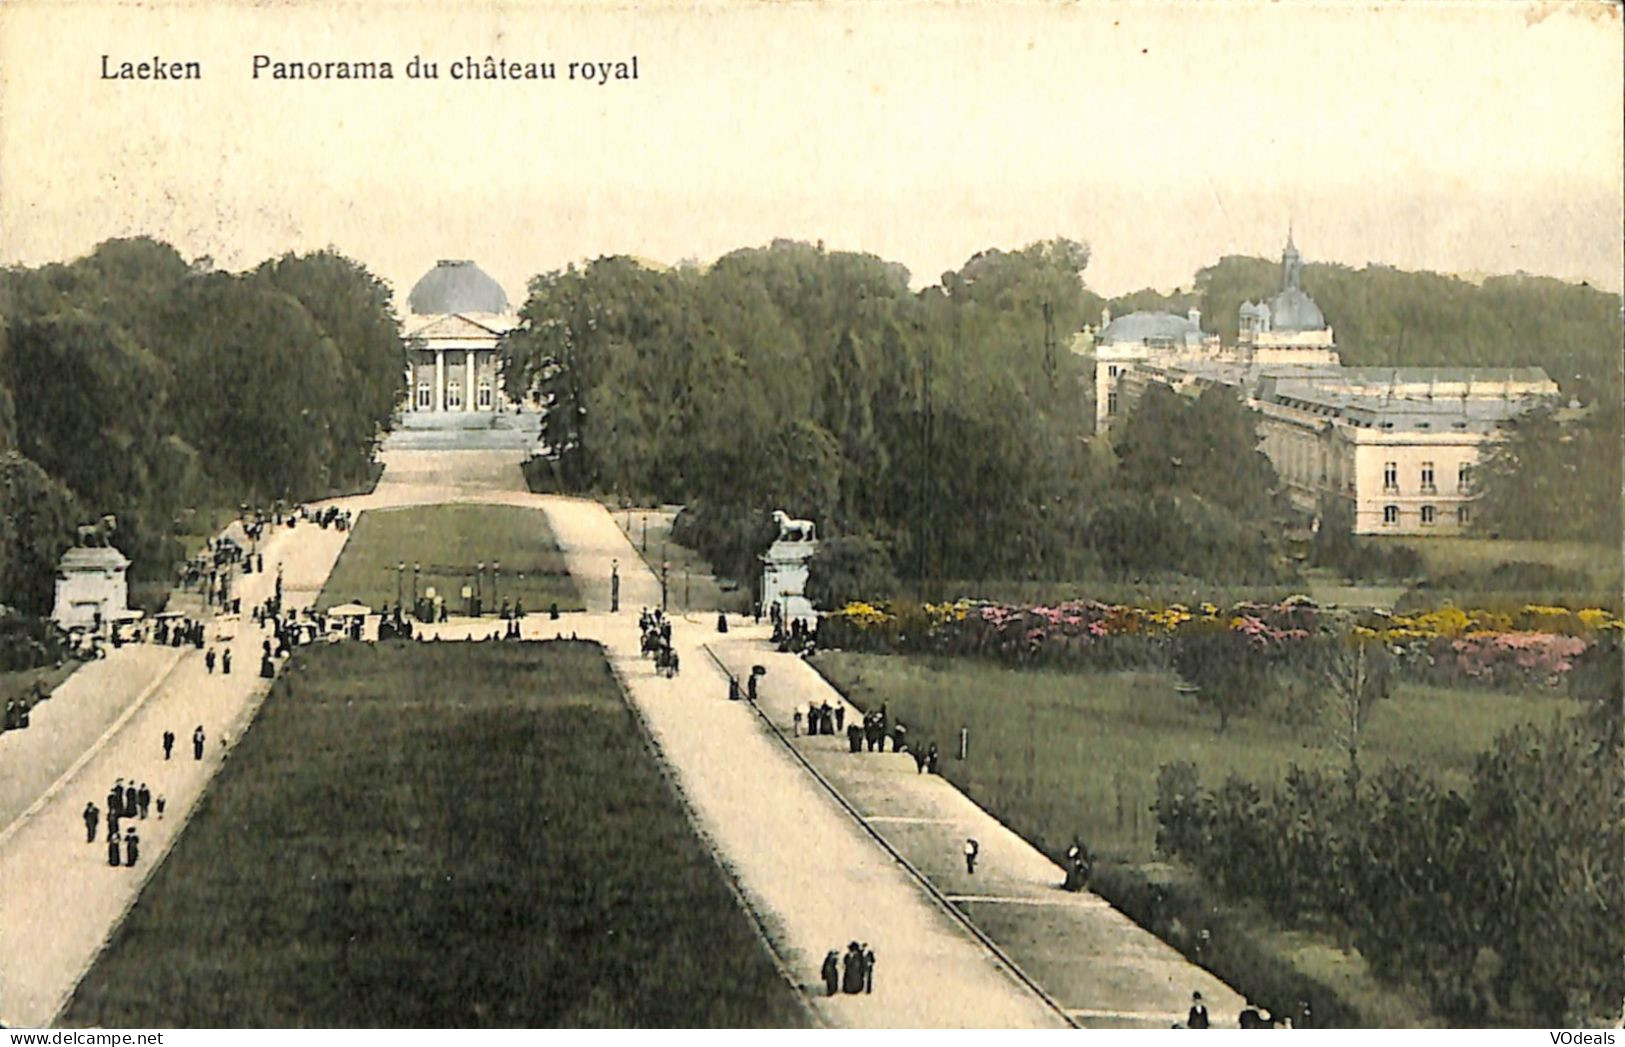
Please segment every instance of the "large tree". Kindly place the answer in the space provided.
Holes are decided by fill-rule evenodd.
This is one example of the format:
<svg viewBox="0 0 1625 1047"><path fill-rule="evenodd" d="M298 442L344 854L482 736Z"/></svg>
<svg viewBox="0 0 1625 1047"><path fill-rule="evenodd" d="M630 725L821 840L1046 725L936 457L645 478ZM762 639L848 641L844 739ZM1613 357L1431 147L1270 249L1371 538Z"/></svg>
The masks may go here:
<svg viewBox="0 0 1625 1047"><path fill-rule="evenodd" d="M1204 389L1194 401L1158 383L1152 383L1129 414L1113 444L1120 460L1118 483L1123 489L1140 492L1187 491L1223 507L1243 519L1270 520L1279 514L1281 503L1279 479L1267 456L1259 448L1255 416L1230 389L1215 386Z"/></svg>
<svg viewBox="0 0 1625 1047"><path fill-rule="evenodd" d="M739 522L693 527L696 534L736 535L769 508L785 508L817 517L825 535L865 536L882 542L907 573L940 577L1042 570L1042 561L1071 552L1050 533L1071 497L1085 422L1076 406L1080 363L1062 347L1065 334L1083 314L1085 248L1062 241L976 257L943 288L913 294L903 268L873 257L780 240L765 248L732 252L707 270L660 271L617 257L538 276L503 351L511 396L539 388L550 405L543 431L560 481L573 489L601 488L692 503L699 512L738 518Z"/></svg>
<svg viewBox="0 0 1625 1047"><path fill-rule="evenodd" d="M293 296L337 352L343 366L343 396L330 406L336 448L343 457L336 464L336 480L353 482L365 473L376 434L387 425L404 392L407 353L390 287L360 264L329 249L305 256L289 255L262 264L257 274L277 289Z"/></svg>
<svg viewBox="0 0 1625 1047"><path fill-rule="evenodd" d="M58 560L73 541L81 512L71 492L54 480L37 464L14 451L0 453L0 601L32 614L47 614L50 609Z"/></svg>
<svg viewBox="0 0 1625 1047"><path fill-rule="evenodd" d="M11 323L7 358L8 383L15 394L19 450L79 496L85 510L94 514L122 513L157 494L150 482L151 463L164 425L163 412L172 381L169 369L120 327L86 308L70 308L39 317L24 317Z"/></svg>
<svg viewBox="0 0 1625 1047"><path fill-rule="evenodd" d="M1617 544L1621 530L1621 423L1625 410L1617 403L1592 409L1583 418L1565 421L1545 410L1524 415L1514 422L1504 438L1492 446L1474 474L1474 489L1479 495L1472 522L1476 533L1507 538L1558 539L1569 538Z"/></svg>

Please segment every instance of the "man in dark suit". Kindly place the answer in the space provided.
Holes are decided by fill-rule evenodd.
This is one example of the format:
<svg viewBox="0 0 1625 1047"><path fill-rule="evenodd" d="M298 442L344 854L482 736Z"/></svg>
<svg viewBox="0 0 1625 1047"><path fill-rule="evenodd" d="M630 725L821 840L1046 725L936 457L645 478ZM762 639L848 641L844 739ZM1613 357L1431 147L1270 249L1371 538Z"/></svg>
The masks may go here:
<svg viewBox="0 0 1625 1047"><path fill-rule="evenodd" d="M87 842L94 842L100 817L99 811L93 802L87 802L83 814L87 832Z"/></svg>

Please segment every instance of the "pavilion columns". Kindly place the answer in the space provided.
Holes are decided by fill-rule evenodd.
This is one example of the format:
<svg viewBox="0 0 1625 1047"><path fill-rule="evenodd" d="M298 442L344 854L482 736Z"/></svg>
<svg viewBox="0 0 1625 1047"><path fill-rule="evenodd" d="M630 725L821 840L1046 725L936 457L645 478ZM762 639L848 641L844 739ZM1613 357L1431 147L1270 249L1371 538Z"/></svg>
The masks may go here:
<svg viewBox="0 0 1625 1047"><path fill-rule="evenodd" d="M435 356L435 397L433 410L442 411L446 409L444 396L445 384L445 368L444 351L437 350Z"/></svg>
<svg viewBox="0 0 1625 1047"><path fill-rule="evenodd" d="M474 351L465 349L466 379L464 386L464 410L471 411L476 410L475 374Z"/></svg>

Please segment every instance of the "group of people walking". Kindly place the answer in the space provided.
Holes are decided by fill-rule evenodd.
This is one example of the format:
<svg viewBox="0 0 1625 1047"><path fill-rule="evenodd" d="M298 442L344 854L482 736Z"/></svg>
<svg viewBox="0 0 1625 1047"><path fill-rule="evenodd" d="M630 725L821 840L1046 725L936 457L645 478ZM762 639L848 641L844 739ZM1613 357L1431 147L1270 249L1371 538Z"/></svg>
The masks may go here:
<svg viewBox="0 0 1625 1047"><path fill-rule="evenodd" d="M868 944L852 941L843 957L838 950L830 950L824 960L821 972L828 996L834 996L838 991L848 994L873 993L875 954Z"/></svg>
<svg viewBox="0 0 1625 1047"><path fill-rule="evenodd" d="M211 647L206 651L205 658L206 671L212 676L218 663L223 675L230 675L232 668L232 653L229 647L222 648L218 656L216 650Z"/></svg>
<svg viewBox="0 0 1625 1047"><path fill-rule="evenodd" d="M845 704L838 700L833 707L827 700L820 703L809 703L805 718L806 732L809 736L824 735L836 735L843 732L846 713ZM803 719L802 713L798 707L793 714L793 722L795 734L800 736Z"/></svg>
<svg viewBox="0 0 1625 1047"><path fill-rule="evenodd" d="M1238 1027L1242 1029L1291 1029L1295 1027L1291 1015L1274 1016L1267 1010L1249 1005L1239 1012ZM1209 1012L1200 990L1192 993L1192 1000L1185 1023L1175 1024L1173 1028L1206 1029L1212 1027ZM1309 1004L1300 1000L1299 1009L1301 1016L1307 1019L1309 1015Z"/></svg>
<svg viewBox="0 0 1625 1047"><path fill-rule="evenodd" d="M770 616L772 624L772 642L781 653L794 653L804 656L809 656L816 652L816 627L802 618L792 618L787 623L778 602L770 606Z"/></svg>
<svg viewBox="0 0 1625 1047"><path fill-rule="evenodd" d="M646 608L640 612L639 623L642 633L641 652L644 657L654 657L657 674L672 678L679 674L680 660L672 641L672 622L659 608L651 610Z"/></svg>
<svg viewBox="0 0 1625 1047"><path fill-rule="evenodd" d="M792 713L793 734L799 737L804 731L809 736L845 734L850 753L873 752L886 752L888 740L894 753L909 753L915 760L917 773L939 774L940 752L937 743L910 748L907 726L902 721L891 722L887 703L849 723L845 705L838 698L833 705L827 700L808 703L804 714L799 705Z"/></svg>
<svg viewBox="0 0 1625 1047"><path fill-rule="evenodd" d="M6 698L3 723L0 723L0 732L29 728L31 721L31 710L49 698L51 693L40 681L36 680L31 686L27 697L10 697Z"/></svg>
<svg viewBox="0 0 1625 1047"><path fill-rule="evenodd" d="M154 810L158 819L163 819L166 803L164 796L154 796L146 782L137 783L133 780L127 783L120 777L108 792L106 799L106 832L107 864L111 867L134 867L139 859L141 841L137 826L131 823L145 820ZM87 844L95 844L102 813L94 802L89 801L82 812Z"/></svg>
<svg viewBox="0 0 1625 1047"><path fill-rule="evenodd" d="M205 627L203 622L184 617L173 618L159 617L155 621L149 634L153 642L160 646L179 647L189 645L201 650L205 643Z"/></svg>
<svg viewBox="0 0 1625 1047"><path fill-rule="evenodd" d="M139 859L141 839L135 822L146 820L151 812L161 821L166 811L166 798L153 792L146 782L119 778L108 792L105 802L107 865L114 867L134 867ZM89 801L82 812L87 844L95 843L103 814L93 801ZM193 761L202 761L205 750L206 733L202 724L195 727L191 737ZM177 740L175 732L166 729L162 734L162 747L165 761L171 760Z"/></svg>

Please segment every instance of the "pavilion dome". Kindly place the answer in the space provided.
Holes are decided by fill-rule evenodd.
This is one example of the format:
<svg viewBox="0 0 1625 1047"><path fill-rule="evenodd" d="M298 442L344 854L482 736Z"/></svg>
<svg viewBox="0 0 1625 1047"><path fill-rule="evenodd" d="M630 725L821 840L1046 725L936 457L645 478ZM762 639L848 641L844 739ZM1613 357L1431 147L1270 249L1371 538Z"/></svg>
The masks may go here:
<svg viewBox="0 0 1625 1047"><path fill-rule="evenodd" d="M419 316L458 313L506 314L509 310L508 298L500 285L470 260L441 260L414 285L408 296L408 304L412 313Z"/></svg>

